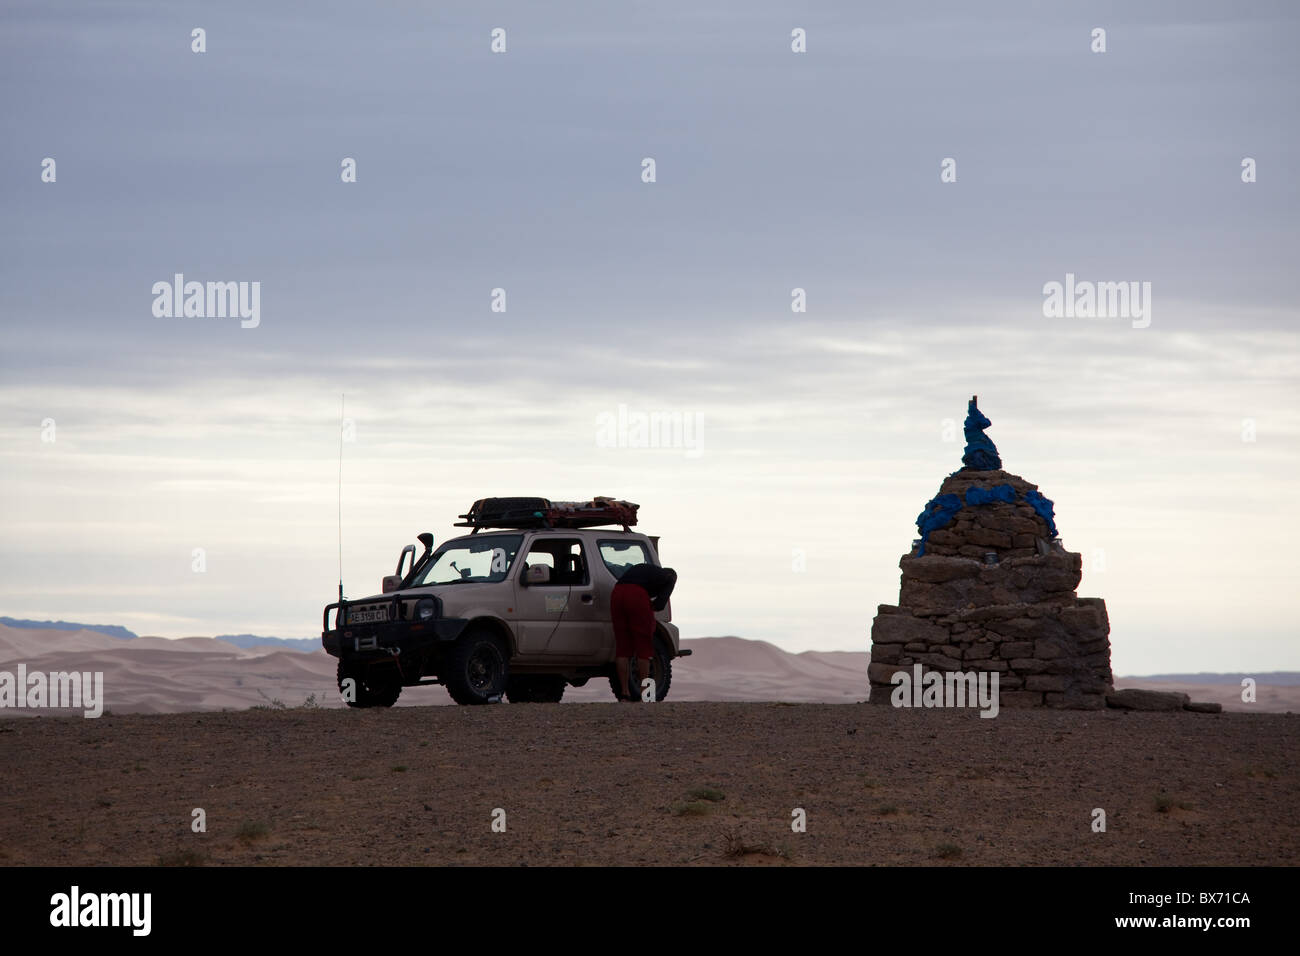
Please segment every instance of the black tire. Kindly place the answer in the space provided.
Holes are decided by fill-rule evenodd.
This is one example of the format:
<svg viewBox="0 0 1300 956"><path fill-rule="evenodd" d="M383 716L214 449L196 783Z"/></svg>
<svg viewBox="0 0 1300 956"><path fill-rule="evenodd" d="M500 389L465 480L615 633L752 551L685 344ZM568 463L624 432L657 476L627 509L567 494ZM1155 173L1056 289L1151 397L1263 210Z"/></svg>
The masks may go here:
<svg viewBox="0 0 1300 956"><path fill-rule="evenodd" d="M508 652L501 638L487 628L475 628L460 637L445 657L439 676L454 701L462 705L478 705L499 701L506 691L508 680Z"/></svg>
<svg viewBox="0 0 1300 956"><path fill-rule="evenodd" d="M667 696L671 682L672 668L672 657L668 644L657 635L654 640L653 656L651 660L652 675L655 679L655 701L663 701ZM621 699L623 695L619 693L617 672L609 677L610 687L616 698ZM640 681L635 660L631 666L630 684L639 688Z"/></svg>
<svg viewBox="0 0 1300 956"><path fill-rule="evenodd" d="M341 694L345 694L344 681L351 679L354 683L354 700L345 700L347 706L355 708L382 707L392 707L401 694L401 685L396 675L386 674L387 667L368 667L339 660L337 668L337 684Z"/></svg>
<svg viewBox="0 0 1300 956"><path fill-rule="evenodd" d="M554 675L523 675L510 677L506 686L506 697L512 703L558 703L562 699L565 689L566 683L563 677Z"/></svg>

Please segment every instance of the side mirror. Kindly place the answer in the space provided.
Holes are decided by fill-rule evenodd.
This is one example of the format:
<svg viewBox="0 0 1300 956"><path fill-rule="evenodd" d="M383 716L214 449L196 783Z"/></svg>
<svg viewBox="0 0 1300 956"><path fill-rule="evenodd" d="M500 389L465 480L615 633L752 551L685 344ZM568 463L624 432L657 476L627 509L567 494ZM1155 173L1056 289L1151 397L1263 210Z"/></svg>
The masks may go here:
<svg viewBox="0 0 1300 956"><path fill-rule="evenodd" d="M403 578L398 575L387 575L382 580L382 593L386 594L394 592L400 589Z"/></svg>
<svg viewBox="0 0 1300 956"><path fill-rule="evenodd" d="M535 565L528 568L525 575L525 585L528 586L546 584L550 582L550 578L551 568L545 565Z"/></svg>

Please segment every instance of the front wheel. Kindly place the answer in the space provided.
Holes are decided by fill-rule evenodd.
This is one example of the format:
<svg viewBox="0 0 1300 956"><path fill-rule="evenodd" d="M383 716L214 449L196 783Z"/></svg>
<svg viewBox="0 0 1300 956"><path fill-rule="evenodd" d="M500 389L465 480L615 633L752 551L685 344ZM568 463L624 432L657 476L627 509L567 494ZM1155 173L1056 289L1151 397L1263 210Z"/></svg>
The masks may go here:
<svg viewBox="0 0 1300 956"><path fill-rule="evenodd" d="M401 685L394 675L385 676L382 668L346 663L340 659L336 671L338 688L347 706L355 708L392 707L400 695Z"/></svg>
<svg viewBox="0 0 1300 956"><path fill-rule="evenodd" d="M463 705L474 705L492 703L500 700L505 691L508 677L508 654L502 639L488 629L476 629L465 634L455 643L444 661L440 676L454 702Z"/></svg>
<svg viewBox="0 0 1300 956"><path fill-rule="evenodd" d="M668 694L672 673L672 657L668 644L657 635L654 640L653 653L650 666L652 678L655 684L655 702L664 700ZM630 684L636 691L636 696L640 700L640 677L637 673L637 665L634 659L630 669ZM619 691L616 671L609 679L611 689L617 699L625 696Z"/></svg>

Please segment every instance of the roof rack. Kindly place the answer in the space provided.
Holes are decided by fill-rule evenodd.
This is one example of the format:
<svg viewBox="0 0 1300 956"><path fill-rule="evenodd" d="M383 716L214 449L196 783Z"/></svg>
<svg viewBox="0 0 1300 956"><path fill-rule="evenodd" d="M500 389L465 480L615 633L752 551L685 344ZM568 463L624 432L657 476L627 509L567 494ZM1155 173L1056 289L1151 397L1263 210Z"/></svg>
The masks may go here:
<svg viewBox="0 0 1300 956"><path fill-rule="evenodd" d="M562 528L571 529L620 524L626 532L637 522L638 504L606 497L597 497L584 502L554 501L545 498L515 497L511 498L487 498L476 501L454 526L473 528L473 534L484 528L526 529L543 528Z"/></svg>

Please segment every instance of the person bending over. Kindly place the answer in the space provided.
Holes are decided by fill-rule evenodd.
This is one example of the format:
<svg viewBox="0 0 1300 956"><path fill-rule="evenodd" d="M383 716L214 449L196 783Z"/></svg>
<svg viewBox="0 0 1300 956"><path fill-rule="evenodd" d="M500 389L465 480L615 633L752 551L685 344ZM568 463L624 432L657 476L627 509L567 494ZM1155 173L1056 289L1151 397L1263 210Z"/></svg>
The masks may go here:
<svg viewBox="0 0 1300 956"><path fill-rule="evenodd" d="M673 569L642 563L628 568L619 579L611 595L611 611L615 638L616 668L619 689L618 700L628 702L639 702L642 698L635 688L629 693L630 660L636 658L640 679L651 676L650 661L652 657L655 628L655 613L664 609L676 582L676 574Z"/></svg>

